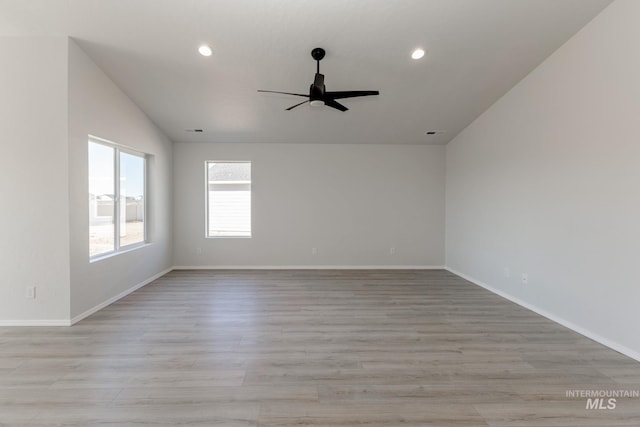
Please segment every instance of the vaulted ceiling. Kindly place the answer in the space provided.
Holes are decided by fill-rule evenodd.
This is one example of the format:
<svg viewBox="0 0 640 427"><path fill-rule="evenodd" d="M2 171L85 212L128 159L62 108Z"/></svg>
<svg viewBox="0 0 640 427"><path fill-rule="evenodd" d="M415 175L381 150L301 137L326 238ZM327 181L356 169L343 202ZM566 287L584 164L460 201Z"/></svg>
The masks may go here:
<svg viewBox="0 0 640 427"><path fill-rule="evenodd" d="M174 141L233 142L445 144L609 4L608 0L197 0L0 0L0 36L57 35L71 36L120 88ZM304 99L285 95L258 93L258 89L307 93L317 67L309 52L316 47L322 47L328 52L321 64L327 90L380 90L380 96L342 100L349 112L304 105L289 112L284 109ZM214 54L205 58L196 51L201 44L211 45ZM410 53L419 46L427 52L421 60L411 60ZM443 135L427 136L425 131L444 131ZM203 129L203 133L185 132L193 128Z"/></svg>

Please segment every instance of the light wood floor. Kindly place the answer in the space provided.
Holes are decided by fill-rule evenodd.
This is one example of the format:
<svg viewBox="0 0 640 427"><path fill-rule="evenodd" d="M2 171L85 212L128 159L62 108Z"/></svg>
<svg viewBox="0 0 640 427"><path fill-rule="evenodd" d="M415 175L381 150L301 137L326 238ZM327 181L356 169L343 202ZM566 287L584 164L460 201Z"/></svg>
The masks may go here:
<svg viewBox="0 0 640 427"><path fill-rule="evenodd" d="M70 328L0 328L0 425L90 425L315 426L640 426L640 399L618 399L615 410L586 409L586 398L566 398L566 390L640 390L640 364L444 271L175 271Z"/></svg>

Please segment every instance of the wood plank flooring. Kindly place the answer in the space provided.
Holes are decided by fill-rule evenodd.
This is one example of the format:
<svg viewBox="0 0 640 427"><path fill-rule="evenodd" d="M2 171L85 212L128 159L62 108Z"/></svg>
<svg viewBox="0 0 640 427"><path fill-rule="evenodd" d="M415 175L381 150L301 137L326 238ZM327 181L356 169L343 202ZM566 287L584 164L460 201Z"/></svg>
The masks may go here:
<svg viewBox="0 0 640 427"><path fill-rule="evenodd" d="M89 425L316 426L640 426L640 398L618 398L615 409L586 409L587 399L566 397L567 390L640 390L640 364L445 271L174 271L70 328L0 328L0 425Z"/></svg>

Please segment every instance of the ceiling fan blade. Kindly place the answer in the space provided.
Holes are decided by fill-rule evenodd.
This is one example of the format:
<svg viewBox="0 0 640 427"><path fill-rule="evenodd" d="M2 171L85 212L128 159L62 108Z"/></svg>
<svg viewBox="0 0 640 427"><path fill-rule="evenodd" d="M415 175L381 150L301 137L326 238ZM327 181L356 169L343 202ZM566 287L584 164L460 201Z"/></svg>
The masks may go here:
<svg viewBox="0 0 640 427"><path fill-rule="evenodd" d="M337 91L335 92L325 92L325 95L334 99L339 99L357 97L366 96L379 95L379 91Z"/></svg>
<svg viewBox="0 0 640 427"><path fill-rule="evenodd" d="M324 101L327 106L334 108L343 112L348 110L348 108L334 100L335 99L325 99Z"/></svg>
<svg viewBox="0 0 640 427"><path fill-rule="evenodd" d="M297 107L303 104L310 102L310 100L306 100L302 102L294 105L286 109L286 111L292 110L292 109Z"/></svg>
<svg viewBox="0 0 640 427"><path fill-rule="evenodd" d="M263 90L258 90L258 92L273 93L280 94L284 94L297 96L306 97L308 98L310 96L307 94L303 94L284 92L277 91Z"/></svg>

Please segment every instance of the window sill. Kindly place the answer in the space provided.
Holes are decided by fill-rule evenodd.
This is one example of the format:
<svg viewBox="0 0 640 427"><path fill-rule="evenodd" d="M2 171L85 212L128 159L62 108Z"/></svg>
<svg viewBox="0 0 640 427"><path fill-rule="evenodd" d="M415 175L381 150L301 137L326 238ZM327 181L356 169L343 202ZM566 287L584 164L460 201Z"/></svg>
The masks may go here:
<svg viewBox="0 0 640 427"><path fill-rule="evenodd" d="M105 260L113 257L135 251L142 248L147 247L152 245L152 243L146 242L143 243L131 245L117 251L114 251L94 256L90 258L89 262L92 263Z"/></svg>

